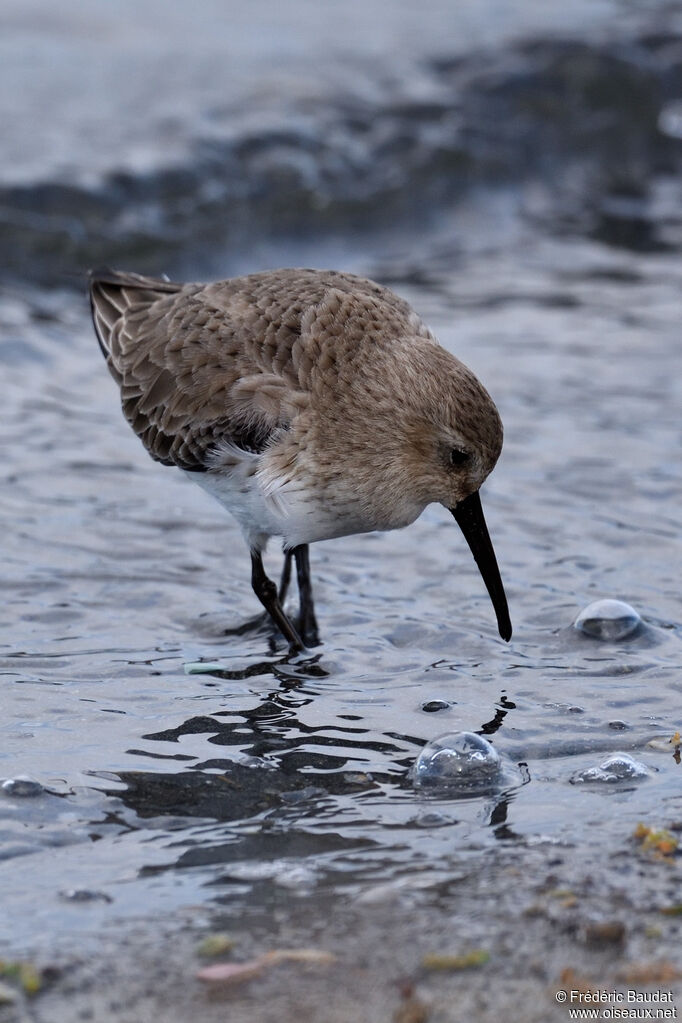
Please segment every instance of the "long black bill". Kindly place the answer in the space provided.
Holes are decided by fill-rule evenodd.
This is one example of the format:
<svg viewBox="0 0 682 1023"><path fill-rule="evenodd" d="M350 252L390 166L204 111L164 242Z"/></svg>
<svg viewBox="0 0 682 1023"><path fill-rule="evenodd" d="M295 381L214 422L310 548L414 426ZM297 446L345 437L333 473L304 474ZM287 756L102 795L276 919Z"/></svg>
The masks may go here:
<svg viewBox="0 0 682 1023"><path fill-rule="evenodd" d="M512 629L506 596L500 575L493 547L489 535L482 509L479 493L475 492L450 510L461 529L478 566L496 612L499 634L506 641L510 641Z"/></svg>

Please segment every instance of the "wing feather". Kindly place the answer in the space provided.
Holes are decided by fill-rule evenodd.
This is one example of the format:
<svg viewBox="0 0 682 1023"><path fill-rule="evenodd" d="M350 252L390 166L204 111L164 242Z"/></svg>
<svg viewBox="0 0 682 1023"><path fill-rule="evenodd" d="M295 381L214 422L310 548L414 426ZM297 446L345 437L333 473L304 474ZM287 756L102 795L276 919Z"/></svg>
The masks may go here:
<svg viewBox="0 0 682 1023"><path fill-rule="evenodd" d="M194 472L215 468L215 450L261 452L275 436L279 437L309 400L318 374L335 374L337 345L345 345L344 366L352 365L354 351L373 341L383 344L392 326L396 337L408 332L429 335L408 304L389 290L362 278L330 271L286 270L267 272L207 285L182 284L104 269L90 274L90 297L95 330L110 371L119 384L124 415L153 458Z"/></svg>

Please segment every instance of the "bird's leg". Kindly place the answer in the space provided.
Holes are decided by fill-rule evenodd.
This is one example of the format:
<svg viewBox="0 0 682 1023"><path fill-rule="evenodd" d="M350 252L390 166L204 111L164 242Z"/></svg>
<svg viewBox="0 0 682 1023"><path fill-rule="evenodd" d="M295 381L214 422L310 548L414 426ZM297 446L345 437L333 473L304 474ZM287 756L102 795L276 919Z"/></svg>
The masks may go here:
<svg viewBox="0 0 682 1023"><path fill-rule="evenodd" d="M292 550L288 550L284 552L284 561L280 581L278 598L281 605L283 606L285 601L289 586L291 575Z"/></svg>
<svg viewBox="0 0 682 1023"><path fill-rule="evenodd" d="M290 644L290 653L297 653L305 648L296 630L283 611L278 595L277 585L266 575L260 552L251 550L252 575L251 579L254 592L273 621Z"/></svg>
<svg viewBox="0 0 682 1023"><path fill-rule="evenodd" d="M295 558L300 601L300 608L298 626L303 639L307 646L315 646L319 644L319 636L314 607L309 559L309 544L303 544L293 548L293 554Z"/></svg>

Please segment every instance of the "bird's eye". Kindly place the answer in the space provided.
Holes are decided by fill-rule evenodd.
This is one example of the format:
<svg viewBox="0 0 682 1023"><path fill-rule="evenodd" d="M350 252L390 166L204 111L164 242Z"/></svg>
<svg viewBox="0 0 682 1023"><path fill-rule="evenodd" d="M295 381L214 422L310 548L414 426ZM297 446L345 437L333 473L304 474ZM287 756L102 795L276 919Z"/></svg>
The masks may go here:
<svg viewBox="0 0 682 1023"><path fill-rule="evenodd" d="M462 466L470 460L470 453L462 450L454 448L450 450L449 460L451 466L456 467Z"/></svg>

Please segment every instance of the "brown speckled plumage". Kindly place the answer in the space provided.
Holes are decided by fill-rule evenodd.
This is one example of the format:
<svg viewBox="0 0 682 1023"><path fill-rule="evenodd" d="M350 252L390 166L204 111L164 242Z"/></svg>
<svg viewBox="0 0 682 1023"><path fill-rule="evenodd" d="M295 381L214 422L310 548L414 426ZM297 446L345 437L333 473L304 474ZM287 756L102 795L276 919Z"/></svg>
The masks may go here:
<svg viewBox="0 0 682 1023"><path fill-rule="evenodd" d="M111 373L120 385L124 415L153 458L165 464L192 470L207 468L207 454L221 437L253 436L257 449L278 426L287 426L315 388L325 392L349 377L365 345L382 345L392 333L401 337L418 321L407 303L375 283L343 273L284 269L207 285L173 284L129 274L98 274L93 280L91 292L96 329Z"/></svg>
<svg viewBox="0 0 682 1023"><path fill-rule="evenodd" d="M124 415L154 460L186 470L234 512L253 551L260 552L271 535L282 535L287 549L346 533L399 527L411 523L428 503L438 501L453 509L477 491L500 455L502 427L493 402L473 374L439 345L408 304L388 289L363 278L332 271L284 269L208 284L178 284L131 274L105 271L91 275L91 302L96 331L110 371L119 384ZM466 463L454 468L451 451L459 452Z"/></svg>

